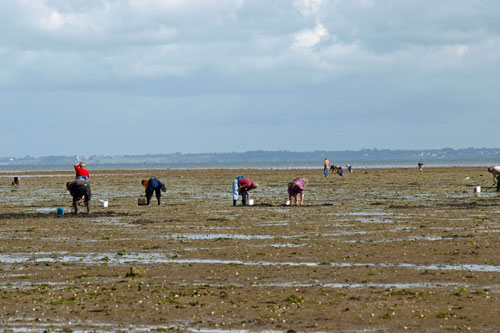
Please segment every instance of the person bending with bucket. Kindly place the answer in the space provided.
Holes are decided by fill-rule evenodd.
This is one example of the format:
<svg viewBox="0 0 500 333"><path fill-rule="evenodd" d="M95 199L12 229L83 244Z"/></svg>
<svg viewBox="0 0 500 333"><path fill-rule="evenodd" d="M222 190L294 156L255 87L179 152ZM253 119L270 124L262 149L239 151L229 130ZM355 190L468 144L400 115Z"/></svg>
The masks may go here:
<svg viewBox="0 0 500 333"><path fill-rule="evenodd" d="M243 178L239 179L239 188L238 192L242 197L242 204L245 205L247 204L248 200L250 200L250 196L249 192L250 190L258 188L259 185L256 183L247 178Z"/></svg>
<svg viewBox="0 0 500 333"><path fill-rule="evenodd" d="M142 180L141 183L145 188L147 203L145 204L149 205L152 197L153 193L154 192L156 196L158 204L159 206L161 203L161 192L166 192L166 188L164 184L159 180L153 177L150 178L146 180Z"/></svg>
<svg viewBox="0 0 500 333"><path fill-rule="evenodd" d="M67 190L69 190L73 199L72 204L75 216L78 212L78 202L83 199L84 204L87 208L87 213L90 214L90 207L91 191L90 184L86 181L81 179L77 179L71 182L67 182L66 185Z"/></svg>
<svg viewBox="0 0 500 333"><path fill-rule="evenodd" d="M490 167L488 168L488 172L492 173L494 181L494 184L492 185L493 187L496 183L496 191L499 192L500 190L500 166L496 166L494 167Z"/></svg>
<svg viewBox="0 0 500 333"><path fill-rule="evenodd" d="M308 182L308 180L307 179L302 177L298 177L288 184L288 191L290 203L291 204L292 199L295 199L295 204L297 205L303 205L304 199L304 191L307 186ZM299 193L300 195L300 204L299 204L298 197Z"/></svg>

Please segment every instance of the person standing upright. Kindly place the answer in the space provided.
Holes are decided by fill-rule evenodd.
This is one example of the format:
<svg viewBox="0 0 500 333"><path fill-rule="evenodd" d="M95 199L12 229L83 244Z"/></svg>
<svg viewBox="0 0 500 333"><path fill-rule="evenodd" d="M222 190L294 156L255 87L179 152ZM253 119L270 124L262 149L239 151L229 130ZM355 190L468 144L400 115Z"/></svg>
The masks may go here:
<svg viewBox="0 0 500 333"><path fill-rule="evenodd" d="M326 158L325 157L324 164L324 176L327 177L328 177L329 173L330 165L331 165L330 161Z"/></svg>
<svg viewBox="0 0 500 333"><path fill-rule="evenodd" d="M233 181L232 187L233 195L233 206L236 206L239 195L239 180L245 177L241 176L237 176Z"/></svg>

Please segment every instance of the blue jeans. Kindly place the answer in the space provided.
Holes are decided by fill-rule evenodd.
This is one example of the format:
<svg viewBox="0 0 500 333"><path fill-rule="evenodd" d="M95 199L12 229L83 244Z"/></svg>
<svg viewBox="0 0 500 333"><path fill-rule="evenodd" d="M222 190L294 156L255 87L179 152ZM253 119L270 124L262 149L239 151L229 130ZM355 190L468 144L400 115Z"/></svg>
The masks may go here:
<svg viewBox="0 0 500 333"><path fill-rule="evenodd" d="M77 179L84 180L88 182L89 182L89 178L86 176L79 176L74 179Z"/></svg>
<svg viewBox="0 0 500 333"><path fill-rule="evenodd" d="M242 190L241 194L242 198L242 203L245 205L247 203L247 199L248 199L246 190L244 190L246 189Z"/></svg>
<svg viewBox="0 0 500 333"><path fill-rule="evenodd" d="M324 169L324 176L327 177L328 177L329 173L329 167L325 166Z"/></svg>

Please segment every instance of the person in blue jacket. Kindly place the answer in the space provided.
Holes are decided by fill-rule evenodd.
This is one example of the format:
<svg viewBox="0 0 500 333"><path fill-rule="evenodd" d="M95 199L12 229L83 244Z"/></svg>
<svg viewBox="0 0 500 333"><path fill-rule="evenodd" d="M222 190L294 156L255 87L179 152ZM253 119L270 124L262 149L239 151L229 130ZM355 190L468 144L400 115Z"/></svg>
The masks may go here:
<svg viewBox="0 0 500 333"><path fill-rule="evenodd" d="M153 194L153 191L156 195L156 196L159 206L161 203L161 192L166 192L166 188L164 184L159 180L155 178L152 177L146 180L142 180L141 183L145 188L146 197L147 201L147 205L149 205Z"/></svg>
<svg viewBox="0 0 500 333"><path fill-rule="evenodd" d="M245 177L241 176L237 176L233 181L232 187L233 195L233 206L236 206L237 201L239 196L239 180Z"/></svg>

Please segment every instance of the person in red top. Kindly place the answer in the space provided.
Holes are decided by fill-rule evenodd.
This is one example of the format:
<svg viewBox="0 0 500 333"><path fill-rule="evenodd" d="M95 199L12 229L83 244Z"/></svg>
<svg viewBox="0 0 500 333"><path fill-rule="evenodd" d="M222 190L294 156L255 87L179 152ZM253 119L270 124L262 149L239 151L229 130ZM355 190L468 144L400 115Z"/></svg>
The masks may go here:
<svg viewBox="0 0 500 333"><path fill-rule="evenodd" d="M80 162L79 164L75 164L74 167L76 174L75 180L76 179L80 179L89 182L89 174L88 170L85 169L86 163L84 162Z"/></svg>
<svg viewBox="0 0 500 333"><path fill-rule="evenodd" d="M253 182L249 179L245 178L241 178L239 181L239 189L238 191L241 196L242 194L242 204L246 206L247 200L248 199L250 199L249 191L258 187L258 184Z"/></svg>

